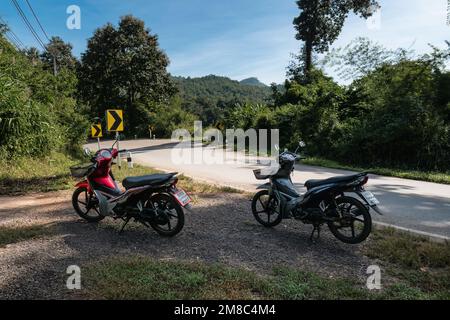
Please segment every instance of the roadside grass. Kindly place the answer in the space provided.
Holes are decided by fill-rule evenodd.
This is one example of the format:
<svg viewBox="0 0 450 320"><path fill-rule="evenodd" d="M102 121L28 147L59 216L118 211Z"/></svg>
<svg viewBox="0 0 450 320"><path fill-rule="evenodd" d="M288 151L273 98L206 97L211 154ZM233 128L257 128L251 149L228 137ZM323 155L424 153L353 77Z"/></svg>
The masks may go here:
<svg viewBox="0 0 450 320"><path fill-rule="evenodd" d="M394 284L381 291L369 291L360 280L347 278L335 279L329 278L313 273L296 269L279 267L275 268L271 274L263 275L240 268L232 268L219 264L209 265L201 262L159 261L145 256L128 256L111 258L96 262L85 269L84 277L85 281L84 292L85 298L104 299L224 299L230 300L241 299L257 300L262 299L285 299L294 300L321 299L325 300L340 299L428 299L435 297L405 284Z"/></svg>
<svg viewBox="0 0 450 320"><path fill-rule="evenodd" d="M48 224L42 225L34 225L21 227L19 226L0 226L0 248L10 244L32 239L34 239L48 235L52 234L52 226Z"/></svg>
<svg viewBox="0 0 450 320"><path fill-rule="evenodd" d="M70 175L70 167L83 162L88 162L88 159L79 159L60 153L55 152L48 156L40 159L28 158L24 158L9 160L0 159L0 195L18 195L33 192L44 192L62 190L73 188L76 181ZM239 190L228 187L224 187L196 181L180 174L179 179L179 185L187 191L193 193L242 193ZM112 167L116 179L120 182L127 176L135 176L158 173L162 172L155 169L134 164L134 168L130 169L126 164L120 169L116 166Z"/></svg>
<svg viewBox="0 0 450 320"><path fill-rule="evenodd" d="M254 274L242 270L230 269L217 265L210 266L200 263L190 263L170 261L157 261L148 257L136 256L114 258L96 263L85 270L85 287L89 297L107 299L256 299L263 292L262 283Z"/></svg>
<svg viewBox="0 0 450 320"><path fill-rule="evenodd" d="M32 192L43 192L60 190L64 189L68 189L73 186L73 181L70 175L69 168L81 161L63 154L55 152L46 157L38 159L32 158L24 158L8 160L4 159L0 159L0 195L14 195Z"/></svg>
<svg viewBox="0 0 450 320"><path fill-rule="evenodd" d="M388 228L389 229L375 230L372 235L370 240L364 245L363 253L370 258L379 260L383 270L390 276L398 279L398 285L413 288L419 291L423 294L438 299L450 299L450 243L440 243L432 242L425 238Z"/></svg>
<svg viewBox="0 0 450 320"><path fill-rule="evenodd" d="M362 167L346 165L335 161L321 158L312 157L304 160L302 160L302 164L330 168L346 170L352 171L367 172L374 174L385 176L390 176L394 177L439 183L446 184L450 184L450 172L426 172L414 170L407 170L390 168L372 167Z"/></svg>
<svg viewBox="0 0 450 320"><path fill-rule="evenodd" d="M374 230L371 237L361 248L362 253L370 258L373 264L378 264L382 271L382 290L368 290L365 286L367 275L363 273L357 278L333 278L313 272L279 266L274 268L271 273L261 274L239 268L233 268L220 264L211 264L171 260L167 261L159 261L148 257L138 256L127 256L110 258L104 261L98 261L87 268L87 278L86 293L89 298L116 299L296 299L322 299L326 300L345 299L409 300L450 299L450 243L433 243L427 239L392 229Z"/></svg>

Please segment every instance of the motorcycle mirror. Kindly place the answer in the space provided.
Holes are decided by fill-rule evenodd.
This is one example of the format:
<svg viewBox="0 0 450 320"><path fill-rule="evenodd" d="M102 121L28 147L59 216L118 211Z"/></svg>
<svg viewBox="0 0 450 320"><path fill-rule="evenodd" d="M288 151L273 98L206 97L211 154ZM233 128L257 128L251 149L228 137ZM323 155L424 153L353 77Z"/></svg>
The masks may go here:
<svg viewBox="0 0 450 320"><path fill-rule="evenodd" d="M89 157L91 154L91 153L90 149L86 148L84 150L84 154Z"/></svg>
<svg viewBox="0 0 450 320"><path fill-rule="evenodd" d="M306 143L304 141L300 140L299 142L299 146L303 148L304 147L306 147Z"/></svg>

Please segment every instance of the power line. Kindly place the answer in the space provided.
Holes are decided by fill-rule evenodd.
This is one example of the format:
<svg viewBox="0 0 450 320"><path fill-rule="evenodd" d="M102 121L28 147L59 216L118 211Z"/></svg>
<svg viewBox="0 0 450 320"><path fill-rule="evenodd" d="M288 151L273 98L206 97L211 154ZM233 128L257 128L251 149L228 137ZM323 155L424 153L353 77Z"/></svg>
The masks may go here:
<svg viewBox="0 0 450 320"><path fill-rule="evenodd" d="M17 1L18 0L11 0L13 4L16 8L23 20L30 31L40 46L53 57L53 72L56 77L57 73L57 62L56 60L57 52L54 50L49 51L47 47L41 39L36 31L33 26L28 19ZM32 13L39 25L45 36L49 41L50 43L50 40L35 12L32 7L28 0L26 0L27 3Z"/></svg>
<svg viewBox="0 0 450 320"><path fill-rule="evenodd" d="M14 40L23 47L25 47L25 46L18 36L17 36L6 21L0 16L0 22L7 26L7 32L9 32Z"/></svg>
<svg viewBox="0 0 450 320"><path fill-rule="evenodd" d="M11 28L9 24L0 16L0 22L7 26L7 31L6 31L5 35L8 39L10 42L14 42L14 44L18 44L21 48L25 48L26 47L20 39L14 32ZM6 33L8 33L10 34L9 38L8 35Z"/></svg>
<svg viewBox="0 0 450 320"><path fill-rule="evenodd" d="M18 36L10 29L8 31L11 35L16 41L17 42L23 47L25 47L25 46Z"/></svg>
<svg viewBox="0 0 450 320"><path fill-rule="evenodd" d="M38 44L42 47L44 51L47 51L47 49L45 45L39 36L36 32L34 28L29 21L18 3L17 0L11 0L11 1L16 8L19 14L24 22L26 26L32 34L36 40Z"/></svg>
<svg viewBox="0 0 450 320"><path fill-rule="evenodd" d="M29 8L37 22L40 28L49 42L50 42L50 39L37 16L30 3L28 0L26 0L26 2Z"/></svg>
<svg viewBox="0 0 450 320"><path fill-rule="evenodd" d="M11 37L6 33L4 34L8 41L15 47L16 47L20 52L22 49L18 43Z"/></svg>

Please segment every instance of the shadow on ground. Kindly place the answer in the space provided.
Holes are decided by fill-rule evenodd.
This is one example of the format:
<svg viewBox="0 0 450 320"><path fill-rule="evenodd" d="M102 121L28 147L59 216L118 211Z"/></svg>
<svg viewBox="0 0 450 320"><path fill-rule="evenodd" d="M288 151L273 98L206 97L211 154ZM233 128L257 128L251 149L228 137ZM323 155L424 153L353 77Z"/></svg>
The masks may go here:
<svg viewBox="0 0 450 320"><path fill-rule="evenodd" d="M193 213L186 213L186 224L181 233L173 238L163 238L155 232L135 223L126 228L124 233L119 235L120 222L108 218L97 224L89 224L77 218L68 202L48 215L53 213L55 234L47 238L19 243L5 250L0 249L0 272L6 273L10 267L21 271L3 282L0 286L0 298L62 298L81 297L65 288L66 268L70 265L79 265L82 271L84 266L108 257L137 254L152 257L156 259L198 261L210 264L219 263L255 271L260 274L270 274L275 266L287 266L312 271L331 277L358 277L365 273L365 267L370 264L367 258L360 254L360 246L352 246L341 243L325 230L317 243L312 243L308 240L312 227L295 221L287 220L275 228L267 229L257 223L252 216L248 197L236 194L225 194L216 196L200 197Z"/></svg>

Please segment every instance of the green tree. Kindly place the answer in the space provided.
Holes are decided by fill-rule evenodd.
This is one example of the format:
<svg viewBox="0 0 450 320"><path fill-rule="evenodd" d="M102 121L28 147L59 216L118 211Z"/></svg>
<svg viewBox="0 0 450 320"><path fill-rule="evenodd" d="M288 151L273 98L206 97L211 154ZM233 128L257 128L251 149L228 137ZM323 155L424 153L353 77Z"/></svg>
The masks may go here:
<svg viewBox="0 0 450 320"><path fill-rule="evenodd" d="M79 77L79 93L81 100L90 106L92 116L98 116L103 117L106 109L111 108L121 108L125 110L126 126L136 134L146 134L148 125L147 120L146 106L155 103L167 102L174 94L176 90L166 69L169 63L168 56L158 47L158 37L145 28L144 22L132 16L123 16L120 21L118 27L108 24L96 30L92 38L88 40L87 50L82 56Z"/></svg>
<svg viewBox="0 0 450 320"><path fill-rule="evenodd" d="M40 55L41 55L39 51L36 47L31 47L24 50L24 53L32 63L34 65L35 65L41 61L40 59Z"/></svg>
<svg viewBox="0 0 450 320"><path fill-rule="evenodd" d="M52 37L49 42L46 46L46 50L41 55L41 60L47 70L51 70L56 74L61 69L66 68L71 70L75 70L77 66L78 62L76 58L72 55L72 51L73 47L70 43L66 43L59 37Z"/></svg>
<svg viewBox="0 0 450 320"><path fill-rule="evenodd" d="M356 14L366 19L372 15L374 10L380 6L376 0L298 0L297 4L301 12L299 16L294 19L293 23L297 32L296 39L305 42L301 54L302 62L300 68L303 72L304 80L309 81L310 73L313 67L313 53L325 53L331 44L338 38L348 14L352 11Z"/></svg>

